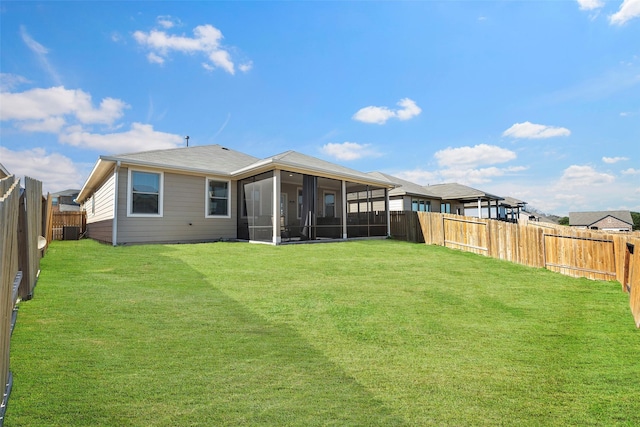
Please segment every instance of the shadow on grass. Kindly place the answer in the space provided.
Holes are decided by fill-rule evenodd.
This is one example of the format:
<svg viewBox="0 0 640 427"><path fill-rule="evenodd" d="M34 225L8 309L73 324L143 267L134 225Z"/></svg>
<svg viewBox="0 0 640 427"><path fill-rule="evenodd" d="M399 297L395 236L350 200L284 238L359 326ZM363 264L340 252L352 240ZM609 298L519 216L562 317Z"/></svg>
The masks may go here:
<svg viewBox="0 0 640 427"><path fill-rule="evenodd" d="M37 298L22 306L12 344L12 369L15 374L14 391L8 408L6 425L173 425L405 425L404 420L387 408L361 385L289 327L271 323L219 291L209 279L174 256L170 246L130 247L113 248L90 244L74 246L65 243L52 246L43 263Z"/></svg>

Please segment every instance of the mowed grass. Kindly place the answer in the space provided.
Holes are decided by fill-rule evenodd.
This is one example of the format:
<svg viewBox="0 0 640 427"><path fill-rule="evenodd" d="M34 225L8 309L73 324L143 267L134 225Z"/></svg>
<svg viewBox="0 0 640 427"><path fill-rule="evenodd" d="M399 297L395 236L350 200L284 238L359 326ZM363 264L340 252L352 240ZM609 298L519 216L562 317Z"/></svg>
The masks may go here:
<svg viewBox="0 0 640 427"><path fill-rule="evenodd" d="M172 426L259 425L294 426L551 425L640 425L640 337L619 284L569 278L541 269L535 269L439 247L384 240L276 247L238 243L112 247L90 241L54 242L40 264L42 271L33 300L21 303L10 352L14 383L5 426Z"/></svg>

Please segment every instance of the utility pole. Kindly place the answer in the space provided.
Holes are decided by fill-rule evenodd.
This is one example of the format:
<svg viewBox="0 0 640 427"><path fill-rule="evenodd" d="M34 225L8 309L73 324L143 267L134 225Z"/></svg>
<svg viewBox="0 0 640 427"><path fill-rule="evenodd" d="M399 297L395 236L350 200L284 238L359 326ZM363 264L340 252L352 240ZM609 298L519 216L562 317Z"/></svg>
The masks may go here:
<svg viewBox="0 0 640 427"><path fill-rule="evenodd" d="M190 138L188 135L184 137L186 141L186 145L188 148L189 144L189 138Z"/></svg>

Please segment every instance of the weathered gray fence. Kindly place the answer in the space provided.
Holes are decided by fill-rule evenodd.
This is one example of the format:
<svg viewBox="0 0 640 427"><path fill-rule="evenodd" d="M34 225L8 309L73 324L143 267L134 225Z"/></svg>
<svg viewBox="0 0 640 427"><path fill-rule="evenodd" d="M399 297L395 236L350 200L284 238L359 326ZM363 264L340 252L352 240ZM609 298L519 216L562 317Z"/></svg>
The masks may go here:
<svg viewBox="0 0 640 427"><path fill-rule="evenodd" d="M39 273L41 250L39 242L42 231L43 206L42 199L42 182L29 178L25 178L25 191L21 196L20 181L12 175L0 180L0 382L3 392L2 402L0 408L0 427L3 425L5 413L13 382L10 367L10 340L16 321L18 300L32 298Z"/></svg>

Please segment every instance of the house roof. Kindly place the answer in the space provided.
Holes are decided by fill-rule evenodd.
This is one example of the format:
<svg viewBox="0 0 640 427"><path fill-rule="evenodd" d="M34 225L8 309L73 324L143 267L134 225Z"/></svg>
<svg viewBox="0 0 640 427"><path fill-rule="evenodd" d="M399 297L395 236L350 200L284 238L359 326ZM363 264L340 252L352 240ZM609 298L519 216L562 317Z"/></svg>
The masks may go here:
<svg viewBox="0 0 640 427"><path fill-rule="evenodd" d="M293 151L289 151L263 159L249 155L217 145L198 146L106 156L100 156L90 175L77 198L80 203L90 196L99 186L107 175L111 173L117 163L128 165L161 169L181 172L223 176L235 179L240 179L276 168L289 170L293 172L318 174L320 176L337 179L344 179L365 184L374 184L389 188L392 186L385 180L381 180L361 172Z"/></svg>
<svg viewBox="0 0 640 427"><path fill-rule="evenodd" d="M391 175L380 172L370 172L369 175L379 179L385 180L396 186L388 192L390 196L402 196L407 195L425 197L435 199L441 199L441 197L428 192L426 187L417 184Z"/></svg>
<svg viewBox="0 0 640 427"><path fill-rule="evenodd" d="M477 201L478 199L489 200L503 200L503 198L477 189L456 183L448 183L444 184L436 184L423 187L430 193L440 197L444 200L458 200L465 202Z"/></svg>
<svg viewBox="0 0 640 427"><path fill-rule="evenodd" d="M216 145L197 146L163 150L158 150L110 156L101 156L102 160L120 161L125 163L164 168L188 171L223 174L229 174L236 170L261 160L255 157L215 144Z"/></svg>
<svg viewBox="0 0 640 427"><path fill-rule="evenodd" d="M286 151L286 152L263 159L237 170L233 172L234 177L242 177L259 173L263 170L273 169L274 166L294 172L313 172L329 178L341 179L346 178L352 181L363 183L377 184L386 187L391 187L388 181L373 177L368 174L294 151Z"/></svg>
<svg viewBox="0 0 640 427"><path fill-rule="evenodd" d="M500 204L503 206L509 207L511 208L524 207L527 203L521 200L506 196L508 197L504 197L504 199Z"/></svg>
<svg viewBox="0 0 640 427"><path fill-rule="evenodd" d="M68 190L59 191L61 192L51 193L52 198L53 197L68 196L74 196L76 195L81 191L77 189L66 189Z"/></svg>
<svg viewBox="0 0 640 427"><path fill-rule="evenodd" d="M616 211L605 211L583 212L569 212L569 226L589 226L609 216L613 217L632 226L633 222L630 211L625 211L620 210Z"/></svg>

